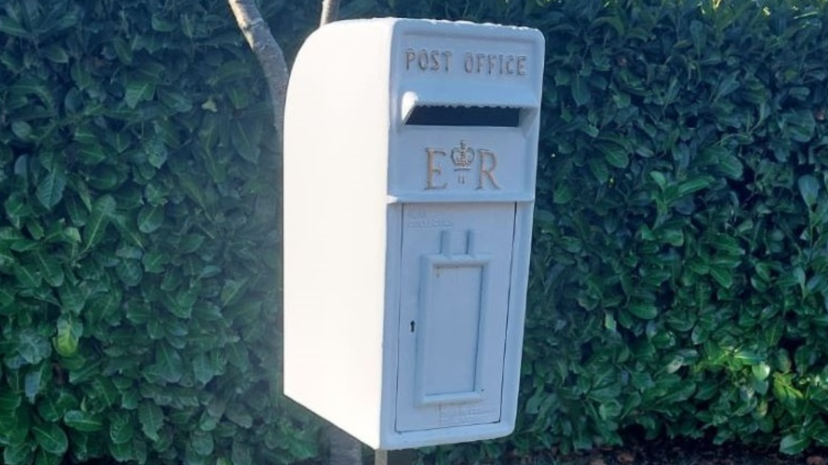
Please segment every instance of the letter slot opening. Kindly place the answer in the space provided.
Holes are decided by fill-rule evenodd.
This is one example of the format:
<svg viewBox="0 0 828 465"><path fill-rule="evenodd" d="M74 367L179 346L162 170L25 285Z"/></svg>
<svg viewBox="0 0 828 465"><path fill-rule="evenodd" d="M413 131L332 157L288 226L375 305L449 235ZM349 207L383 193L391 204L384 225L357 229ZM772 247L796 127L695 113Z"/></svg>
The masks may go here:
<svg viewBox="0 0 828 465"><path fill-rule="evenodd" d="M515 107L452 106L430 105L417 105L412 108L405 122L406 125L419 126L450 126L505 127L519 127L521 118L521 108Z"/></svg>

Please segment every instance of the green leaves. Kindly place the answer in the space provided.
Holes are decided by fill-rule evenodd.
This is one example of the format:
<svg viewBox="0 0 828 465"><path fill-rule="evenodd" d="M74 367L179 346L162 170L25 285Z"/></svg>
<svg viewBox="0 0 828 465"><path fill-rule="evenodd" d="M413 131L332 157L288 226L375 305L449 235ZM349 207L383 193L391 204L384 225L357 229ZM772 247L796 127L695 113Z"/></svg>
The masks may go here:
<svg viewBox="0 0 828 465"><path fill-rule="evenodd" d="M231 139L233 146L237 151L240 156L249 161L254 163L258 160L261 150L259 146L263 133L263 129L261 125L248 125L243 121L235 118L231 123L230 131Z"/></svg>
<svg viewBox="0 0 828 465"><path fill-rule="evenodd" d="M790 434L783 437L779 447L780 452L791 455L799 454L805 450L811 442L809 438L802 434Z"/></svg>
<svg viewBox="0 0 828 465"><path fill-rule="evenodd" d="M160 376L166 381L170 383L176 383L183 377L183 362L179 353L172 347L167 344L162 342L156 347L156 367Z"/></svg>
<svg viewBox="0 0 828 465"><path fill-rule="evenodd" d="M524 395L533 402L523 418L527 439L571 448L622 440L619 433L632 424L651 435L692 436L706 430L719 442L744 440L777 441L786 434L782 449L793 453L828 436L821 416L828 401L819 381L828 319L825 315L828 202L824 202L828 160L823 154L828 135L825 91L819 87L827 76L809 54L828 52L828 46L803 37L812 24L781 2L766 10L745 3L713 8L688 4L575 4L546 5L538 22L547 40L537 197L525 349ZM606 374L620 369L630 381L618 391L605 396ZM828 11L824 6L809 5L815 18ZM764 63L775 63L772 75L761 71ZM591 392L601 392L600 402L589 404ZM821 72L804 71L809 66L819 67Z"/></svg>
<svg viewBox="0 0 828 465"><path fill-rule="evenodd" d="M77 321L70 317L62 317L58 320L57 327L57 335L53 342L56 350L62 357L70 357L76 354L78 349L79 340L83 332L83 327L81 322Z"/></svg>
<svg viewBox="0 0 828 465"><path fill-rule="evenodd" d="M811 175L804 175L799 178L797 183L801 197L809 209L815 205L819 194L820 188L819 183L815 177Z"/></svg>
<svg viewBox="0 0 828 465"><path fill-rule="evenodd" d="M610 165L616 168L622 169L627 168L630 162L629 156L631 152L625 141L613 139L602 138L595 144L597 149L605 155L605 161Z"/></svg>
<svg viewBox="0 0 828 465"><path fill-rule="evenodd" d="M135 109L140 102L150 100L153 98L155 91L155 86L148 79L137 78L137 79L128 81L125 91L124 101L130 109Z"/></svg>
<svg viewBox="0 0 828 465"><path fill-rule="evenodd" d="M17 20L12 18L8 16L0 16L0 31L13 37L24 38L24 39L29 37L29 33Z"/></svg>
<svg viewBox="0 0 828 465"><path fill-rule="evenodd" d="M62 168L55 167L51 170L44 177L37 186L36 195L39 202L47 209L51 209L61 201L67 181L66 176Z"/></svg>
<svg viewBox="0 0 828 465"><path fill-rule="evenodd" d="M712 176L702 176L683 182L678 187L678 195L681 197L701 191L708 188L716 181Z"/></svg>
<svg viewBox="0 0 828 465"><path fill-rule="evenodd" d="M242 294L248 283L248 279L238 280L231 280L226 281L223 286L221 291L220 298L222 305L226 306L236 301Z"/></svg>
<svg viewBox="0 0 828 465"><path fill-rule="evenodd" d="M38 394L40 394L49 378L50 372L50 367L46 364L40 364L26 374L24 378L24 393L29 403L34 404L37 398Z"/></svg>
<svg viewBox="0 0 828 465"><path fill-rule="evenodd" d="M164 207L160 205L158 206L147 206L142 208L138 216L138 228L142 233L149 234L154 232L163 224L164 218Z"/></svg>
<svg viewBox="0 0 828 465"><path fill-rule="evenodd" d="M32 449L29 444L24 442L24 443L3 448L3 463L7 465L21 465L30 463L32 455Z"/></svg>
<svg viewBox="0 0 828 465"><path fill-rule="evenodd" d="M110 426L109 435L113 445L121 445L129 443L134 438L134 426L131 421L131 415L126 412L118 412L110 418Z"/></svg>
<svg viewBox="0 0 828 465"><path fill-rule="evenodd" d="M86 252L101 241L106 233L106 229L116 208L116 203L113 197L106 195L96 200L92 209L89 221L82 231L82 235L84 239L83 251Z"/></svg>
<svg viewBox="0 0 828 465"><path fill-rule="evenodd" d="M196 454L206 457L213 453L215 446L214 440L211 434L200 431L194 431L191 436L190 445Z"/></svg>
<svg viewBox="0 0 828 465"><path fill-rule="evenodd" d="M25 362L32 365L37 364L50 356L51 352L51 348L46 338L36 330L32 329L25 329L18 332L17 337L16 350Z"/></svg>
<svg viewBox="0 0 828 465"><path fill-rule="evenodd" d="M0 431L3 464L53 465L65 462L122 461L132 463L217 463L232 456L232 443L241 441L235 457L248 463L295 462L315 447L317 425L288 410L268 392L279 382L275 328L279 295L269 283L278 282L278 244L276 213L258 214L278 202L278 149L259 67L241 41L231 15L202 0L186 0L164 11L135 0L120 1L116 8L87 8L75 0L8 0L0 8L0 99ZM311 5L296 5L266 13L291 21L301 30L310 30ZM291 51L298 47L298 37L278 39ZM228 404L234 404L233 421L224 415Z"/></svg>
<svg viewBox="0 0 828 465"><path fill-rule="evenodd" d="M59 299L63 310L76 315L80 314L86 303L88 296L88 290L85 283L77 283L75 284L61 287L59 293Z"/></svg>
<svg viewBox="0 0 828 465"><path fill-rule="evenodd" d="M211 380L212 380L216 373L214 372L213 365L206 354L201 353L195 356L193 360L193 372L197 381L202 384L206 384Z"/></svg>
<svg viewBox="0 0 828 465"><path fill-rule="evenodd" d="M709 270L710 276L721 286L725 288L730 288L733 283L733 275L732 271L727 268L723 267L711 267Z"/></svg>
<svg viewBox="0 0 828 465"><path fill-rule="evenodd" d="M21 228L23 218L31 214L31 210L27 204L25 196L21 192L16 192L7 198L4 203L4 207L6 216L13 225L17 228Z"/></svg>
<svg viewBox="0 0 828 465"><path fill-rule="evenodd" d="M32 431L38 445L45 451L55 455L61 455L67 451L68 447L68 439L64 431L57 425L52 423L45 424L33 427Z"/></svg>
<svg viewBox="0 0 828 465"><path fill-rule="evenodd" d="M591 100L591 95L587 79L579 74L576 74L572 79L572 96L577 105L582 106L588 104Z"/></svg>
<svg viewBox="0 0 828 465"><path fill-rule="evenodd" d="M160 137L155 137L143 146L147 154L147 160L152 167L161 168L168 158L168 149Z"/></svg>
<svg viewBox="0 0 828 465"><path fill-rule="evenodd" d="M450 16L539 27L547 39L536 204L521 401L521 432L507 446L516 453L618 443L625 428L677 437L709 432L717 440L782 440L781 451L795 453L825 436L824 359L826 278L826 144L825 43L816 24L826 6L769 4L766 12L750 2L723 2L712 11L706 3L564 2L485 2L470 10L449 2L392 2L386 14L415 17ZM182 0L160 10L145 2L125 0L113 8L79 8L75 1L8 0L0 12L0 95L3 99L0 132L0 353L3 359L0 392L0 436L5 464L54 463L70 451L74 462L111 458L122 461L242 464L301 461L316 453L316 423L269 393L279 382L279 262L280 224L259 217L256 209L279 204L278 153L260 73L226 12L200 0ZM302 40L293 31L312 30L312 3L288 2L267 13L288 52ZM458 446L433 462L474 464L500 455L502 444Z"/></svg>
<svg viewBox="0 0 828 465"><path fill-rule="evenodd" d="M629 163L629 158L627 154L622 151L613 151L606 154L606 161L612 166L622 169L627 167Z"/></svg>
<svg viewBox="0 0 828 465"><path fill-rule="evenodd" d="M65 48L57 44L51 44L51 45L43 49L43 53L46 58L51 61L55 63L61 64L65 64L69 62L69 56Z"/></svg>
<svg viewBox="0 0 828 465"><path fill-rule="evenodd" d="M655 305L649 303L640 302L636 303L632 303L627 307L628 311L637 317L646 320L650 320L654 319L658 315L658 311Z"/></svg>
<svg viewBox="0 0 828 465"><path fill-rule="evenodd" d="M164 423L164 414L160 407L154 403L149 401L145 401L140 404L138 411L139 420L140 422L142 431L146 437L153 441L157 441L160 439L159 432Z"/></svg>
<svg viewBox="0 0 828 465"><path fill-rule="evenodd" d="M21 396L9 388L5 387L0 389L0 412L12 412L20 406L22 402Z"/></svg>
<svg viewBox="0 0 828 465"><path fill-rule="evenodd" d="M250 448L245 444L241 442L234 442L231 451L232 464L237 465L252 465L253 463Z"/></svg>
<svg viewBox="0 0 828 465"><path fill-rule="evenodd" d="M104 421L99 417L90 413L78 410L71 410L66 412L63 419L64 423L70 428L76 431L83 432L93 432L102 431L104 428Z"/></svg>

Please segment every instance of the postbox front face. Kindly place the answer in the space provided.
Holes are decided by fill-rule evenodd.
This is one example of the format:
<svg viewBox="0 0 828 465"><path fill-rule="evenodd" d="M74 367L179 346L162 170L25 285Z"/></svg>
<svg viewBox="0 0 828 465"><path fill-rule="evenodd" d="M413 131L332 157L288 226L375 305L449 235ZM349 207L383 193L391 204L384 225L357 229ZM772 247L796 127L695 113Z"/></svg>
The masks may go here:
<svg viewBox="0 0 828 465"><path fill-rule="evenodd" d="M398 449L502 437L513 430L516 414L534 197L544 40L538 31L521 28L419 20L386 19L339 23L323 28L301 51L293 72L303 80L288 95L285 177L286 193L285 384L287 394L375 448ZM334 68L340 72L338 92L319 90L307 83ZM349 222L349 236L320 233L331 224L328 218ZM376 57L356 64L345 56ZM313 185L324 185L326 195ZM307 263L325 263L314 269Z"/></svg>
<svg viewBox="0 0 828 465"><path fill-rule="evenodd" d="M397 99L393 117L397 122L391 143L389 191L402 202L401 278L398 383L395 430L402 432L502 423L504 395L513 399L515 383L504 383L504 364L515 364L513 353L507 358L507 346L519 339L508 331L511 312L514 324L523 313L510 298L510 292L525 293L524 286L512 274L526 274L525 250L516 250L515 235L529 235L525 222L534 192L538 98L542 48L535 35L487 36L484 31L446 30L439 34L409 29L396 37L394 77ZM505 412L510 422L515 413Z"/></svg>
<svg viewBox="0 0 828 465"><path fill-rule="evenodd" d="M392 117L397 122L391 142L391 167L389 191L400 198L424 197L436 202L449 197L480 201L487 199L532 199L534 194L537 141L537 118L543 62L543 43L540 35L506 34L486 35L485 30L470 34L459 27L454 31L449 28L440 35L417 30L401 33L395 39L393 85L396 96Z"/></svg>
<svg viewBox="0 0 828 465"><path fill-rule="evenodd" d="M501 415L501 397L510 275L515 213L515 204L415 204L403 206L403 227L401 279L400 335L396 429L400 432L499 422Z"/></svg>

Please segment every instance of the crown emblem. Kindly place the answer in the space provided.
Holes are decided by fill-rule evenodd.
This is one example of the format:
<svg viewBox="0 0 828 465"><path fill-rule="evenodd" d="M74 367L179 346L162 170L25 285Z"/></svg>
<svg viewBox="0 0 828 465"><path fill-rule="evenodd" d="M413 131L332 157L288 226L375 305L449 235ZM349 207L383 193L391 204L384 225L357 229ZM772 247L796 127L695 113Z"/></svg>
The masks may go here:
<svg viewBox="0 0 828 465"><path fill-rule="evenodd" d="M460 147L454 148L451 152L451 159L455 167L455 171L468 171L475 159L475 150L468 146L467 142L464 140L460 140Z"/></svg>

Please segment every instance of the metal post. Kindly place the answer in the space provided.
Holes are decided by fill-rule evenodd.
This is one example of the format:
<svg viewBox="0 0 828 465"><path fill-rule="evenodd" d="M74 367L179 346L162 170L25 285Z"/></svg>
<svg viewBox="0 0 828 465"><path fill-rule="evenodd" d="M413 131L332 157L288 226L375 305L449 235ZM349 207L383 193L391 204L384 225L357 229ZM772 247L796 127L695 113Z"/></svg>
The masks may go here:
<svg viewBox="0 0 828 465"><path fill-rule="evenodd" d="M385 450L375 450L375 460L374 465L413 465L415 461L416 452L413 450L387 451Z"/></svg>

